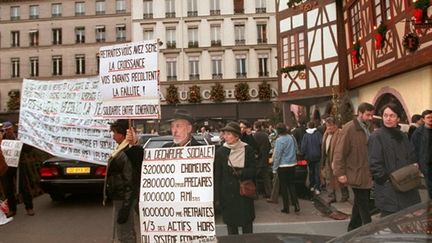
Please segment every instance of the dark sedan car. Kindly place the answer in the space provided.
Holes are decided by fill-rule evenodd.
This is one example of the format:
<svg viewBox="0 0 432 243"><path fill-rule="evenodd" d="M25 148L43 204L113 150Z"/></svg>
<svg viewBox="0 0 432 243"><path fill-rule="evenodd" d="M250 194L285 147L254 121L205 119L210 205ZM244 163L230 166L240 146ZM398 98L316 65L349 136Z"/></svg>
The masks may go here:
<svg viewBox="0 0 432 243"><path fill-rule="evenodd" d="M102 193L103 186L106 173L106 166L77 160L58 157L54 157L43 162L39 170L40 178L40 184L45 193L49 194L52 200L56 201L64 199L65 195L71 193Z"/></svg>

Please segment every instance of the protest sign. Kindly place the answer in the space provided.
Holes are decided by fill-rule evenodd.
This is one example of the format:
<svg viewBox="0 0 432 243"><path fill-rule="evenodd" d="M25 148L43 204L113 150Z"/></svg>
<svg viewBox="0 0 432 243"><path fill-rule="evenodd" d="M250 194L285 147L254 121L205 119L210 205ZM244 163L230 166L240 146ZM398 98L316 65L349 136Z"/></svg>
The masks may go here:
<svg viewBox="0 0 432 243"><path fill-rule="evenodd" d="M186 242L190 240L215 236L216 227L214 218L215 214L213 202L213 165L215 146L194 146L192 147L182 147L151 149L145 149L142 167L140 194L140 216L141 242Z"/></svg>
<svg viewBox="0 0 432 243"><path fill-rule="evenodd" d="M130 118L153 119L160 119L160 105L158 75L158 43L155 39L150 41L145 41L108 46L101 47L99 52L100 60L100 86L102 102L102 116L106 118Z"/></svg>
<svg viewBox="0 0 432 243"><path fill-rule="evenodd" d="M109 156L115 146L115 142L111 137L108 121L101 119L95 119L95 117L100 117L100 110L101 106L99 88L99 78L95 78L69 80L49 81L40 81L24 79L22 89L18 136L20 141L33 146L57 156L86 161L101 164L106 164Z"/></svg>
<svg viewBox="0 0 432 243"><path fill-rule="evenodd" d="M23 144L21 141L15 140L11 140L4 139L1 143L1 149L5 159L6 163L9 167L18 167L18 165L22 148Z"/></svg>

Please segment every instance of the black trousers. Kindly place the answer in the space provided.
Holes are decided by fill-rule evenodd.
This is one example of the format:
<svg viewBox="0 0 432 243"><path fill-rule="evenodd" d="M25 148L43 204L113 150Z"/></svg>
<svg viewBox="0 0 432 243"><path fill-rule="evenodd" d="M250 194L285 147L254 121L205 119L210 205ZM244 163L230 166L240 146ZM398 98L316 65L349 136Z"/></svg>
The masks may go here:
<svg viewBox="0 0 432 243"><path fill-rule="evenodd" d="M1 179L5 195L8 201L8 205L10 210L16 212L17 208L17 203L15 186L15 182L19 184L19 191L22 196L26 209L33 209L32 194L31 196L30 186L27 182L28 178L20 170L20 179L19 177L20 182L16 181L17 175L17 167L9 167L5 175L2 176Z"/></svg>
<svg viewBox="0 0 432 243"><path fill-rule="evenodd" d="M277 169L280 185L280 192L282 196L283 202L283 209L289 210L289 206L290 198L293 206L296 205L298 206L299 204L296 192L294 178L295 180L295 166L291 166L293 167L281 167Z"/></svg>
<svg viewBox="0 0 432 243"><path fill-rule="evenodd" d="M250 223L243 225L239 226L235 225L227 225L228 235L238 235L239 233L238 228L241 227L242 229L242 234L249 234L253 233L253 225L251 221Z"/></svg>
<svg viewBox="0 0 432 243"><path fill-rule="evenodd" d="M351 219L348 226L348 231L354 230L355 229L363 225L367 224L371 222L371 219L369 207L370 193L370 189L364 189L352 188L354 195L354 201L352 211Z"/></svg>
<svg viewBox="0 0 432 243"><path fill-rule="evenodd" d="M265 197L268 198L271 196L272 186L272 182L270 176L270 172L269 167L258 167L257 170L256 176L257 182L262 183L264 190Z"/></svg>

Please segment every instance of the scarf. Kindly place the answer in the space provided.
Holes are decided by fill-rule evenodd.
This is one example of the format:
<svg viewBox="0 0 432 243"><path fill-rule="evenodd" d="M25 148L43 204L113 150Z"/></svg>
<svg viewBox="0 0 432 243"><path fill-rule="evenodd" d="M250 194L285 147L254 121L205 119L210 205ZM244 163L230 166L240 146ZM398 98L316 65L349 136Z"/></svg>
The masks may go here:
<svg viewBox="0 0 432 243"><path fill-rule="evenodd" d="M390 128L385 126L382 127L390 134L391 138L395 139L399 144L403 139L404 137L404 135L400 130L400 126Z"/></svg>
<svg viewBox="0 0 432 243"><path fill-rule="evenodd" d="M126 139L124 139L121 144L120 144L115 148L110 157L110 159L113 158L115 158L118 154L119 153L130 144L128 142Z"/></svg>
<svg viewBox="0 0 432 243"><path fill-rule="evenodd" d="M223 146L228 148L230 149L230 153L228 157L229 161L230 159L231 165L228 161L228 165L233 167L240 168L244 168L245 160L245 146L248 145L240 140L237 141L237 142L233 144L229 144L225 142Z"/></svg>

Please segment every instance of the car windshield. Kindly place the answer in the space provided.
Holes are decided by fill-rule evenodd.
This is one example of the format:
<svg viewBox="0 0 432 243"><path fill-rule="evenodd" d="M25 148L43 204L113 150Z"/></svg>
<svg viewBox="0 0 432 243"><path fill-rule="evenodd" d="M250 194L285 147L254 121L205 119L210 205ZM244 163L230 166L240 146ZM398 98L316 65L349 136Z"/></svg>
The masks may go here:
<svg viewBox="0 0 432 243"><path fill-rule="evenodd" d="M347 233L330 241L331 242L409 242L428 242L428 240L432 240L432 236L430 234L432 229L432 225L430 221L432 218L432 203L430 200L427 202L423 202L386 217Z"/></svg>

